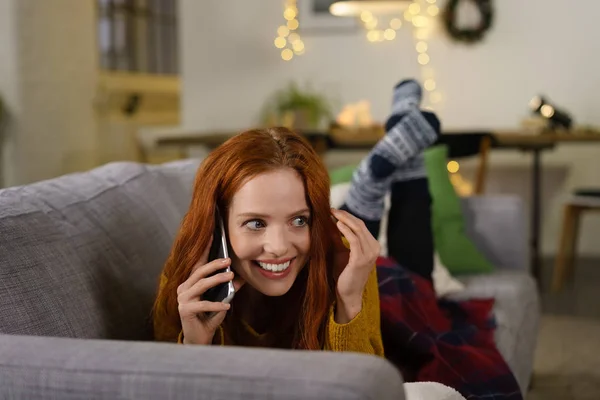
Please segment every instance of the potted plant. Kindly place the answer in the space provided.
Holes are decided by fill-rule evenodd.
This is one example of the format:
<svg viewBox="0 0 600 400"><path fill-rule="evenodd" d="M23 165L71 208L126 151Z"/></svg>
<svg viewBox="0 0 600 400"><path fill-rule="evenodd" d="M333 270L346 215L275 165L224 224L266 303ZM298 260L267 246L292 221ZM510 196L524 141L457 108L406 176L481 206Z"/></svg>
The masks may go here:
<svg viewBox="0 0 600 400"><path fill-rule="evenodd" d="M308 88L300 88L297 83L292 81L285 87L275 92L267 101L263 110L262 117L262 122L268 126L279 125L297 129L318 129L327 126L333 117L331 102L327 97L319 93Z"/></svg>

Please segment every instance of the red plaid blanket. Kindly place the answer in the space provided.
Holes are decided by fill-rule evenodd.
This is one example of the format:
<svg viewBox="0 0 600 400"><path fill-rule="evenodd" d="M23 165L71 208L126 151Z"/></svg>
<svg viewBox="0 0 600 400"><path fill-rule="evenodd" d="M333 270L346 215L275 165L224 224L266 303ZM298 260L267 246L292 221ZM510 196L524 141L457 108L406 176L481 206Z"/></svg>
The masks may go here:
<svg viewBox="0 0 600 400"><path fill-rule="evenodd" d="M469 400L515 400L523 398L516 380L494 342L494 320L492 315L493 299L458 302L437 299L433 286L430 282L404 268L388 258L379 258L377 263L381 310L381 324L386 357L401 370L406 381L429 381L438 382L453 388Z"/></svg>

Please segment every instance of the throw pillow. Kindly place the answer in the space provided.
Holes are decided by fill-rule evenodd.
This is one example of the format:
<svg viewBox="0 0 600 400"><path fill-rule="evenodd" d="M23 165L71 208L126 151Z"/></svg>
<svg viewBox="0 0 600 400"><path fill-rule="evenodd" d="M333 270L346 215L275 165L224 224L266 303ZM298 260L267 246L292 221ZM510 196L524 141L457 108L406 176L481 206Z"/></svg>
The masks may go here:
<svg viewBox="0 0 600 400"><path fill-rule="evenodd" d="M438 254L436 254L432 279L437 296L441 298L464 290L464 285L452 277L448 270L441 262ZM384 212L381 222L381 226L378 240L381 248L380 257L387 257L389 253L387 246L387 234L388 216L391 204L391 198L388 192L384 202ZM331 207L338 208L342 206L346 195L351 185L350 180L331 186L330 196L331 202Z"/></svg>
<svg viewBox="0 0 600 400"><path fill-rule="evenodd" d="M453 275L473 273L486 273L493 271L493 266L476 247L465 231L465 222L459 197L456 193L448 175L447 166L447 155L448 151L446 145L437 145L425 151L425 162L432 201L432 220L435 248L442 262Z"/></svg>
<svg viewBox="0 0 600 400"><path fill-rule="evenodd" d="M331 186L333 186L342 183L347 183L351 182L354 171L358 166L353 164L352 165L348 165L337 168L329 171L330 182Z"/></svg>

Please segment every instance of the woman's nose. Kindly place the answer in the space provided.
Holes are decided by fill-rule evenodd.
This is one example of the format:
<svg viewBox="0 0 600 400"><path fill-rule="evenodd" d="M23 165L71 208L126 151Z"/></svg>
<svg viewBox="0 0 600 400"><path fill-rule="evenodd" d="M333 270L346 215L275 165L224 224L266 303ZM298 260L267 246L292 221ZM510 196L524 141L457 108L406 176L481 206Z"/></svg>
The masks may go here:
<svg viewBox="0 0 600 400"><path fill-rule="evenodd" d="M276 228L274 227L267 231L266 240L265 239L264 247L265 251L272 254L276 257L284 256L287 252L289 247L289 242L285 228Z"/></svg>

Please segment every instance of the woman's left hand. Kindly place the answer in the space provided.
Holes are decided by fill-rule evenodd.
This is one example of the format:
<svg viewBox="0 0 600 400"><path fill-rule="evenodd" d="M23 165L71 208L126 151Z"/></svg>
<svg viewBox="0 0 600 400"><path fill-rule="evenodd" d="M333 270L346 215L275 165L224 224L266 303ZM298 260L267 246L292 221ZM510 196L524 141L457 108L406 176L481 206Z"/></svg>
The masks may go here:
<svg viewBox="0 0 600 400"><path fill-rule="evenodd" d="M379 243L368 230L362 220L343 210L332 209L332 214L337 220L337 227L350 244L350 252L347 264L339 276L337 283L337 304L335 320L341 324L350 322L361 311L363 294L368 279L375 265L377 258L380 254L380 247Z"/></svg>

